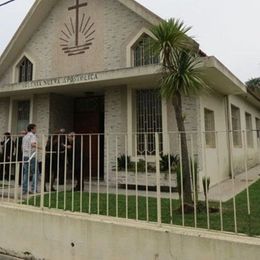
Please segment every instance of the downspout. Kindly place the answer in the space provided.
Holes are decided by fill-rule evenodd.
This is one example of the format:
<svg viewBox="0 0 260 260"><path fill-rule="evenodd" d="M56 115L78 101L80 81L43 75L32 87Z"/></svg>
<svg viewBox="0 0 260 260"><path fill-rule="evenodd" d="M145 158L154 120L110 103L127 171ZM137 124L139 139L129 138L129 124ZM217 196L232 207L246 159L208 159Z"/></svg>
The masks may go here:
<svg viewBox="0 0 260 260"><path fill-rule="evenodd" d="M226 120L227 132L227 138L228 144L227 142L228 150L228 154L229 172L229 176L231 176L232 170L233 172L231 160L232 160L232 145L231 134L230 134L232 130L230 116L229 96L227 94L225 97L224 95L225 109Z"/></svg>

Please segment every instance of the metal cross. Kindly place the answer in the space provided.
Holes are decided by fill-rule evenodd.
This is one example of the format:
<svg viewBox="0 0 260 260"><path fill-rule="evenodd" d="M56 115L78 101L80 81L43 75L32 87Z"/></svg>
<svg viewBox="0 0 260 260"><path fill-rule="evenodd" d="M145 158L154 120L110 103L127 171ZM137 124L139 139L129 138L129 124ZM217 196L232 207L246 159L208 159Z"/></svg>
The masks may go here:
<svg viewBox="0 0 260 260"><path fill-rule="evenodd" d="M76 13L75 26L75 45L78 46L79 38L79 12L80 8L81 8L88 5L87 2L83 3L79 3L80 0L76 0L76 4L75 5L68 8L69 12L70 11L75 9Z"/></svg>

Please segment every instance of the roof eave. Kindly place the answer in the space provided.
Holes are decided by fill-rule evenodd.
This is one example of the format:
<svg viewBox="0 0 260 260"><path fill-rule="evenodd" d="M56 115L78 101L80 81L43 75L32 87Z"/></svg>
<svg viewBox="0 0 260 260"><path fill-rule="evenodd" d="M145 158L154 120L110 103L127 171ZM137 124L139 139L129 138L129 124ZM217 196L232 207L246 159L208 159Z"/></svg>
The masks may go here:
<svg viewBox="0 0 260 260"><path fill-rule="evenodd" d="M209 56L211 57L205 57L201 58L202 62L202 69L205 77L207 81L208 80L210 84L215 85L216 90L223 94L230 95L236 95L243 94L247 93L245 84L238 79L233 73L216 58L213 56Z"/></svg>

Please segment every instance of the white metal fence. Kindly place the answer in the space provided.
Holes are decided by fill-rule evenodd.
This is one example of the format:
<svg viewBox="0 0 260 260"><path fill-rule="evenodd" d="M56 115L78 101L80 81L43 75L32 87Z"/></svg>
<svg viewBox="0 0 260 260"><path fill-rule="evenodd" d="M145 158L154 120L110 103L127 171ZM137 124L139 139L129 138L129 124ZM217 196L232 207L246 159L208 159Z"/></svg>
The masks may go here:
<svg viewBox="0 0 260 260"><path fill-rule="evenodd" d="M181 133L177 132L161 133L107 134L71 134L41 135L37 136L37 149L32 151L30 158L24 158L22 152L22 136L2 137L0 157L0 199L5 202L85 213L151 222L178 225L239 233L245 233L249 235L260 235L260 184L258 180L260 172L259 161L258 131L223 132L191 132ZM248 137L252 133L254 142L247 143ZM237 146L233 141L241 137L241 143Z"/></svg>

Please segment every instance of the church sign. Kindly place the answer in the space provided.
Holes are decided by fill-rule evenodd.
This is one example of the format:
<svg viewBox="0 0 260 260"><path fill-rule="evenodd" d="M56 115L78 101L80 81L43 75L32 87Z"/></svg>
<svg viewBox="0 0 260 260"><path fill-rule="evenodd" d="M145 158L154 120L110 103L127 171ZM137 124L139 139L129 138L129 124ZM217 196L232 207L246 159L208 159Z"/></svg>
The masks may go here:
<svg viewBox="0 0 260 260"><path fill-rule="evenodd" d="M88 74L83 74L70 76L55 78L39 80L36 80L28 82L10 84L5 86L0 89L0 92L11 91L27 89L34 89L50 87L61 86L77 84L81 84L90 82L94 82L100 80L99 74L97 73L86 73Z"/></svg>
<svg viewBox="0 0 260 260"><path fill-rule="evenodd" d="M64 28L61 31L61 35L60 39L61 43L60 45L62 48L63 52L69 56L84 54L91 46L95 38L94 37L95 31L94 26L94 22L91 21L91 17L86 14L86 11L80 16L80 9L87 7L88 3L84 2L80 3L80 0L76 0L75 5L68 8L69 13L75 10L75 17L74 22L72 17L70 16L68 22L64 24Z"/></svg>
<svg viewBox="0 0 260 260"><path fill-rule="evenodd" d="M98 76L97 73L87 73L89 74L76 75L63 77L50 79L41 80L37 80L29 82L21 83L23 84L22 88L24 89L31 88L36 88L41 87L39 88L47 87L63 85L73 84L86 83L92 81L98 80Z"/></svg>

